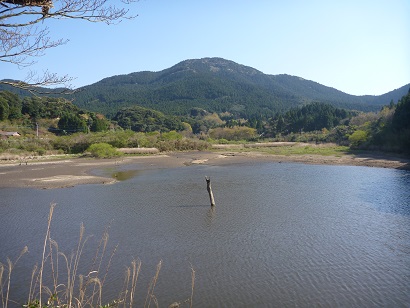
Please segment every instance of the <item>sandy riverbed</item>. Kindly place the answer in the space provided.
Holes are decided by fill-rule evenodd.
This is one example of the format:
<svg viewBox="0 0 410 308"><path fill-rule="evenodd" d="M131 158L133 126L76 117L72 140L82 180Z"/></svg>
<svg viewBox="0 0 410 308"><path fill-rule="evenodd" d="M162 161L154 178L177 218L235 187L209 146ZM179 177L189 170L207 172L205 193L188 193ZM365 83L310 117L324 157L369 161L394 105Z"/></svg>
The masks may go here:
<svg viewBox="0 0 410 308"><path fill-rule="evenodd" d="M129 164L138 164L139 169L167 168L184 167L197 164L220 165L226 165L258 161L287 162L314 164L345 165L351 165L403 169L410 170L410 159L391 157L381 154L355 155L331 156L309 155L271 155L255 152L244 152L236 153L227 151L225 152L183 152L134 157L127 157L119 159L107 159L75 158L56 160L30 161L21 165L19 161L0 163L0 187L14 187L53 188L69 187L84 184L111 184L116 182L115 178L104 177L92 175L92 170L110 167L116 167Z"/></svg>

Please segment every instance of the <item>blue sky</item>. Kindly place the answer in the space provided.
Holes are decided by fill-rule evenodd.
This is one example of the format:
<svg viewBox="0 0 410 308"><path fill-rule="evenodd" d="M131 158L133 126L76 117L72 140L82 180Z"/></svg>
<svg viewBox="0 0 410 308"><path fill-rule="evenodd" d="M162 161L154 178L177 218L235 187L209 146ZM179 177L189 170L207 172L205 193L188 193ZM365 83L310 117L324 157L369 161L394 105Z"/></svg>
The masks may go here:
<svg viewBox="0 0 410 308"><path fill-rule="evenodd" d="M71 20L44 22L50 27L52 38L66 38L70 40L67 44L48 51L31 69L40 73L47 70L63 75L67 74L77 78L71 83L75 88L96 82L106 77L140 71L159 71L172 66L183 60L207 57L220 57L253 67L267 74L289 74L315 81L353 95L380 95L410 83L410 1L406 0L309 0L290 0L286 1L266 0L172 0L141 0L129 7L132 14L138 14L138 18L123 21L118 25L97 24ZM24 79L28 71L0 62L0 78Z"/></svg>

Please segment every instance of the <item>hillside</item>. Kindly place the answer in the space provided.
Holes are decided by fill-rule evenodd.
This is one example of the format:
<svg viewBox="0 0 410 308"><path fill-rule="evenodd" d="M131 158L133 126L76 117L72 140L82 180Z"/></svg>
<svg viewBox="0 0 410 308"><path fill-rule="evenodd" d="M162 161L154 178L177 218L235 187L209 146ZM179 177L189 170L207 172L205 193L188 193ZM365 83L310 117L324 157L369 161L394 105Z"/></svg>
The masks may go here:
<svg viewBox="0 0 410 308"><path fill-rule="evenodd" d="M198 107L214 112L225 112L238 113L246 117L261 114L267 115L313 101L329 103L336 107L366 111L374 111L379 110L381 106L387 104L393 99L395 102L407 93L410 84L399 89L380 96L358 96L350 95L315 82L288 75L267 75L253 68L219 58L205 58L194 60L186 60L170 68L157 72L140 72L106 78L94 84L81 88L80 92L75 95L75 104L83 108L108 113L112 113L120 107L136 104L171 114L185 115L193 107Z"/></svg>
<svg viewBox="0 0 410 308"><path fill-rule="evenodd" d="M377 111L392 100L396 102L408 91L410 84L380 96L354 96L303 78L287 75L267 75L253 68L220 58L204 58L183 61L170 68L157 72L137 72L129 74L109 77L91 85L80 88L78 92L74 94L74 104L81 108L113 116L120 108L130 106L137 105L160 111L166 114L187 115L193 107L205 109L211 112L229 112L247 118L260 115L268 117L279 111L284 111L297 106L312 102L318 102L329 103L338 108L354 109L364 111Z"/></svg>

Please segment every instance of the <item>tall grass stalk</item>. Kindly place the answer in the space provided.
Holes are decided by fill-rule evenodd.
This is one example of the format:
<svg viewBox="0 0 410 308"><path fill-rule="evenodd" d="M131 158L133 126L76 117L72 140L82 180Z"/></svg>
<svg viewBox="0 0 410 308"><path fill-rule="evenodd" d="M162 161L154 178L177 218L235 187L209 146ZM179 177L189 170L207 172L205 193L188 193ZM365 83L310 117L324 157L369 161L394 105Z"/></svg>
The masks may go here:
<svg viewBox="0 0 410 308"><path fill-rule="evenodd" d="M158 307L158 303L156 298L154 294L154 290L157 282L162 265L162 261L161 259L157 266L156 272L149 285L149 286L146 299L145 302L144 307L150 307L151 301L153 301L155 302L157 307Z"/></svg>
<svg viewBox="0 0 410 308"><path fill-rule="evenodd" d="M119 245L116 245L106 261L109 225L104 231L95 254L91 262L90 270L86 271L86 275L78 274L85 245L91 236L84 237L85 229L82 223L80 227L79 238L74 252L69 256L60 251L58 244L51 236L51 225L55 204L51 204L47 222L47 228L42 249L41 266L35 265L31 273L30 287L28 293L27 303L22 307L35 308L50 308L63 307L67 308L98 307L134 307L136 303L136 293L138 278L141 271L142 263L140 259L135 259L131 262L131 266L127 268L123 286L118 298L111 300L109 304L103 306L103 288L114 256ZM11 279L13 270L22 256L29 251L25 246L14 262L7 258L7 264L0 263L0 295L2 308L8 308L9 302L15 306L19 303L9 298L12 290ZM149 308L152 304L158 307L158 301L154 293L162 265L162 259L157 265L155 274L149 284L145 300L144 307ZM192 308L195 278L195 272L191 264L191 297L177 304L179 308L182 303L188 304ZM52 286L46 286L49 282Z"/></svg>
<svg viewBox="0 0 410 308"><path fill-rule="evenodd" d="M193 296L194 292L195 278L195 271L191 263L191 291L190 304L190 308L194 307L193 306Z"/></svg>
<svg viewBox="0 0 410 308"><path fill-rule="evenodd" d="M8 307L10 290L11 278L11 274L15 266L19 260L24 254L28 252L28 250L27 246L25 246L19 255L14 262L14 264L8 257L7 260L7 266L3 265L5 264L0 263L0 291L2 302L2 307L6 308ZM6 282L3 282L3 278L5 270L6 272L7 270L7 277L5 281ZM5 283L7 284L6 293L4 297L4 283Z"/></svg>
<svg viewBox="0 0 410 308"><path fill-rule="evenodd" d="M42 307L42 299L43 279L43 275L45 260L45 256L47 244L50 238L50 229L52 217L54 210L55 204L51 204L48 219L47 230L43 248L42 261L40 270L39 275L40 275L39 282L40 288L39 286L40 291L39 296L39 306ZM51 259L51 263L53 263L52 258Z"/></svg>

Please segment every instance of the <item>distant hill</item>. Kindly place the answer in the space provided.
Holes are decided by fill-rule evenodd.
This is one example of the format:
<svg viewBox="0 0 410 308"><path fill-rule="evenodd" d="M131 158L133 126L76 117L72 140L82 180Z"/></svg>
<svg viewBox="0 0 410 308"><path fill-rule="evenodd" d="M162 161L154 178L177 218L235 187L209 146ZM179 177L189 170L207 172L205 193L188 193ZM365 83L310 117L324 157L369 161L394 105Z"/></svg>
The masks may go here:
<svg viewBox="0 0 410 308"><path fill-rule="evenodd" d="M91 85L80 88L78 92L74 94L74 104L81 108L110 115L114 115L120 108L134 105L138 105L160 111L166 114L185 115L194 107L205 109L211 112L228 112L235 113L248 118L257 115L269 115L311 102L319 102L328 103L336 107L365 111L374 111L379 110L381 106L389 104L392 99L395 103L409 91L410 84L380 96L354 96L303 78L287 75L267 75L253 68L220 58L205 58L183 61L170 68L157 72L139 72L123 75L109 77Z"/></svg>
<svg viewBox="0 0 410 308"><path fill-rule="evenodd" d="M60 88L33 87L35 95L37 96L63 96L67 97L67 95L73 91L69 89L60 87ZM9 91L18 95L21 97L32 96L34 95L27 90L11 86L12 85L5 84L1 84L0 82L0 91ZM0 81L14 82L17 83L20 81L8 79L4 79ZM68 93L66 94L60 94L62 93Z"/></svg>

